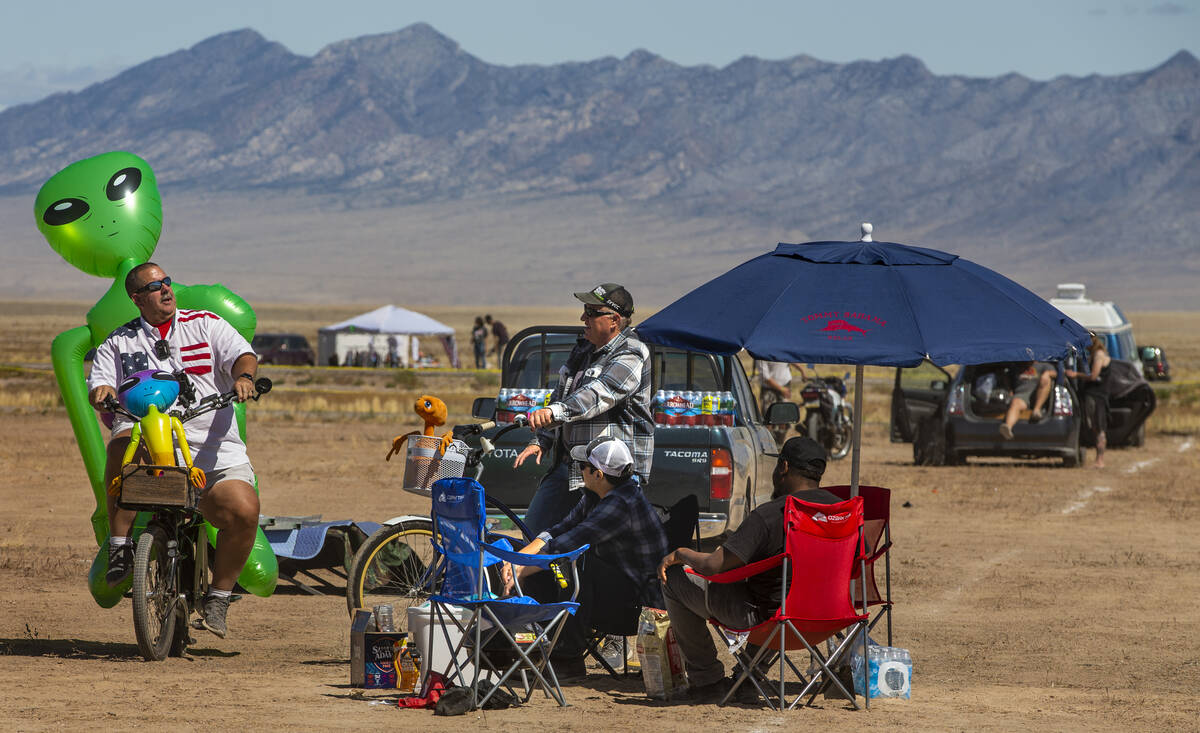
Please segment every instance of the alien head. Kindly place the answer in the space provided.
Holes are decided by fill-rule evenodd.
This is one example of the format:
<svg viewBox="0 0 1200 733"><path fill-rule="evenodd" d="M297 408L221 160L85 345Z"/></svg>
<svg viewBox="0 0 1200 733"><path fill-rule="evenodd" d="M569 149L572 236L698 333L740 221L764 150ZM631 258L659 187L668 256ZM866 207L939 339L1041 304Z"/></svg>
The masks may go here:
<svg viewBox="0 0 1200 733"><path fill-rule="evenodd" d="M103 277L115 277L122 262L132 259L139 263L148 260L154 251L162 228L161 202L153 171L143 159L128 152L109 152L73 163L52 176L39 191L35 204L36 224L53 249L75 267L87 273Z"/></svg>

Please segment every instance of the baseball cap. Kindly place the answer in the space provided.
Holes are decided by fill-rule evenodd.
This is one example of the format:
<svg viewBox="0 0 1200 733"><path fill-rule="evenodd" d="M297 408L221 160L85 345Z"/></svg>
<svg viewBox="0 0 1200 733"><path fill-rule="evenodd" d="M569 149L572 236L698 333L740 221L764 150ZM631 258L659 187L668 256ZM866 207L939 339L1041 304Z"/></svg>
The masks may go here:
<svg viewBox="0 0 1200 733"><path fill-rule="evenodd" d="M633 459L628 447L620 440L611 436L599 436L586 445L577 445L571 449L570 454L573 459L579 461L586 461L599 470L610 476L621 476L633 463Z"/></svg>
<svg viewBox="0 0 1200 733"><path fill-rule="evenodd" d="M825 470L827 461L827 454L824 448L814 440L808 437L793 437L786 441L779 453L765 453L764 455L781 458L788 463L789 467L794 468L807 477L813 479L820 479Z"/></svg>
<svg viewBox="0 0 1200 733"><path fill-rule="evenodd" d="M613 283L603 283L590 291L573 293L575 297L586 304L609 307L623 317L630 318L634 312L633 298L623 286Z"/></svg>

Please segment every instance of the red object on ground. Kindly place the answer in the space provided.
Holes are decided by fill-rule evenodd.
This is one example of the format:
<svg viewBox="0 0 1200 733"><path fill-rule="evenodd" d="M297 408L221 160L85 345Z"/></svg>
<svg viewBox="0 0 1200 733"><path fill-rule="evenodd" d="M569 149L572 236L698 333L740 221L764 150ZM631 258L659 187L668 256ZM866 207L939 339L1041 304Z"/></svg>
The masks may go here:
<svg viewBox="0 0 1200 733"><path fill-rule="evenodd" d="M425 696L401 696L398 700L398 707L412 709L434 709L442 695L446 690L446 680L442 674L435 672L430 672L427 682Z"/></svg>

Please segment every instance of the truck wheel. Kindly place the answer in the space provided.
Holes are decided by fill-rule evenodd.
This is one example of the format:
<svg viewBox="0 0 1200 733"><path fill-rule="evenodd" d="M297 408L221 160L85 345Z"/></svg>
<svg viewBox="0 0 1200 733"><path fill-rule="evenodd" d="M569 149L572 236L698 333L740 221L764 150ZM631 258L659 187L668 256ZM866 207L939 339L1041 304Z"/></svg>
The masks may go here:
<svg viewBox="0 0 1200 733"><path fill-rule="evenodd" d="M1129 444L1134 447L1142 447L1145 443L1145 423L1143 422L1132 434L1129 439Z"/></svg>

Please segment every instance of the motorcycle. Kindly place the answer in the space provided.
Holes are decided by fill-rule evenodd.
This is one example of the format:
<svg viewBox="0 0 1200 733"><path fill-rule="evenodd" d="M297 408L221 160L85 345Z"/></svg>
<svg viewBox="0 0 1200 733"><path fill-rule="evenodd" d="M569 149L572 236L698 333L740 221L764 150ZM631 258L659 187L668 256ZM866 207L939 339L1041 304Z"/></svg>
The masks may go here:
<svg viewBox="0 0 1200 733"><path fill-rule="evenodd" d="M843 377L822 377L815 374L804 385L800 394L806 411L804 425L798 426L798 431L818 442L827 452L832 460L843 459L849 452L852 443L853 409L845 400L847 390L845 382L850 376L848 372Z"/></svg>

